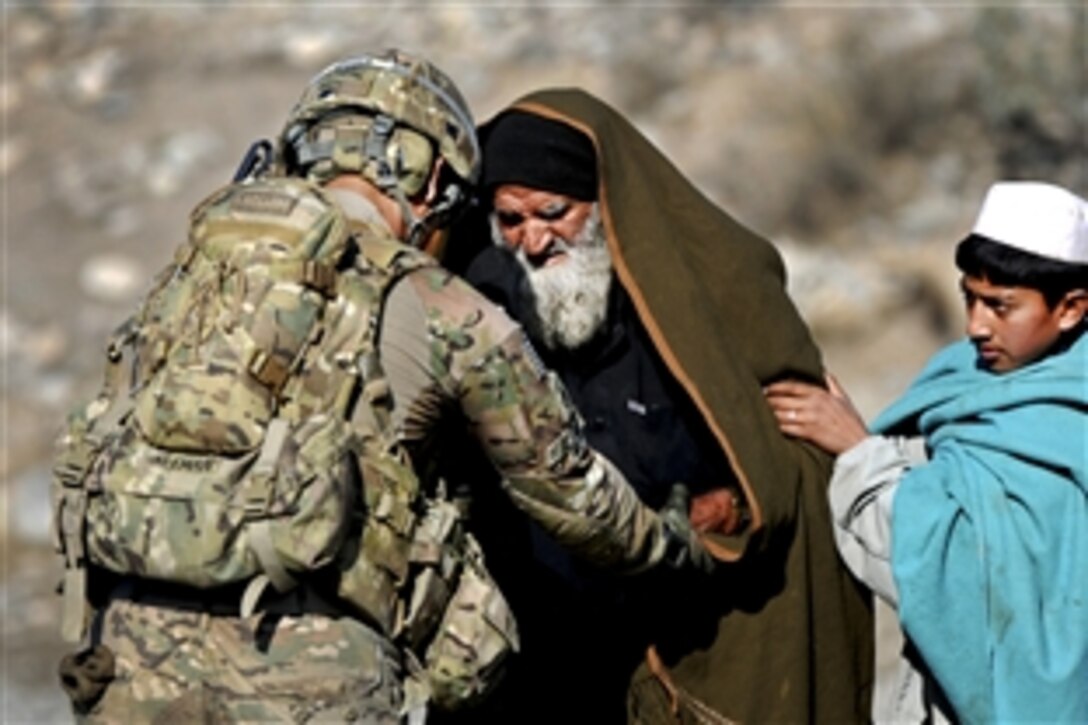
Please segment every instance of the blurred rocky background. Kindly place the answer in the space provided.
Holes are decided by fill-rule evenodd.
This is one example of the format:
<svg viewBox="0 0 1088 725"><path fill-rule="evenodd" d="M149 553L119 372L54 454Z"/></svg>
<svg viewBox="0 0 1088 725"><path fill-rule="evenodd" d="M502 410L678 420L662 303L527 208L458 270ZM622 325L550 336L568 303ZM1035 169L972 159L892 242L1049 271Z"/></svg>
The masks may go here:
<svg viewBox="0 0 1088 725"><path fill-rule="evenodd" d="M48 493L50 444L68 405L94 391L100 370L104 337L123 317L184 235L189 208L229 176L252 138L273 135L306 81L328 62L361 50L397 46L426 54L455 77L482 121L524 92L546 85L579 85L597 93L632 118L713 200L779 245L789 268L791 290L825 350L827 361L869 416L900 392L934 348L958 334L961 322L950 249L969 228L987 186L996 178L1038 178L1088 193L1086 6L1080 2L838 3L714 2L640 5L617 3L278 3L213 1L177 3L43 2L3 3L3 72L0 78L2 221L0 481L3 625L0 718L4 723L68 721L55 681L58 567L49 554Z"/></svg>

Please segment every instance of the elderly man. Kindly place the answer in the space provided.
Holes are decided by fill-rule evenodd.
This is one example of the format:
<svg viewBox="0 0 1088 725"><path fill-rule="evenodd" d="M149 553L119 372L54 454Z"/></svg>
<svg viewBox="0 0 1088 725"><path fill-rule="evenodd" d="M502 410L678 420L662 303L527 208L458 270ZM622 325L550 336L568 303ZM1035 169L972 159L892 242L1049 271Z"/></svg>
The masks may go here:
<svg viewBox="0 0 1088 725"><path fill-rule="evenodd" d="M692 493L691 520L721 564L713 577L672 577L638 591L582 567L535 534L532 590L519 614L529 688L552 679L562 697L533 703L541 721L614 722L688 722L866 721L872 675L872 624L869 602L837 560L825 496L831 459L814 448L783 437L762 398L762 386L786 376L820 379L820 354L784 290L782 262L773 247L711 204L630 124L606 104L581 91L551 90L527 96L484 126L483 186L494 244L476 256L466 273L471 283L501 302L525 325L548 365L560 374L587 423L587 439L616 462L647 504L661 506L669 483L684 482Z"/></svg>

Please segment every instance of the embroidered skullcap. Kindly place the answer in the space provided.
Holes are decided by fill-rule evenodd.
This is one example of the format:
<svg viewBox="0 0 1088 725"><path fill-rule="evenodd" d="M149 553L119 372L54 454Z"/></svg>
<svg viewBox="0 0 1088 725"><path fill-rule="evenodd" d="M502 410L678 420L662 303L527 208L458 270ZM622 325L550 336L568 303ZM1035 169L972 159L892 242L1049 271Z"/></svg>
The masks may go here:
<svg viewBox="0 0 1088 725"><path fill-rule="evenodd" d="M1088 264L1088 205L1083 199L1061 187L1047 183L1031 181L997 182L989 189L972 232L997 242L1043 257L1076 264Z"/></svg>

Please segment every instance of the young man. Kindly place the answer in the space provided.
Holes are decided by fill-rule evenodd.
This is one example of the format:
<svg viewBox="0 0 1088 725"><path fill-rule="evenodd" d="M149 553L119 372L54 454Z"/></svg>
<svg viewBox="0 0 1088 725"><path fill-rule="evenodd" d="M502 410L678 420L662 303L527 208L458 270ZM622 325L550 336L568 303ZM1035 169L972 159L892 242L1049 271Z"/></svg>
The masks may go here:
<svg viewBox="0 0 1088 725"><path fill-rule="evenodd" d="M1072 722L1088 720L1088 410L1088 340L1083 333L1088 302L1088 208L1083 200L1059 187L1037 182L1000 182L989 190L972 233L957 246L956 257L967 314L967 338L937 353L905 395L875 421L871 435L841 388L829 377L829 390L792 381L770 385L765 393L784 433L813 442L838 456L830 491L839 551L854 573L897 610L909 645L896 680L879 684L874 716L880 722L952 716L963 722L1024 721Z"/></svg>
<svg viewBox="0 0 1088 725"><path fill-rule="evenodd" d="M483 127L483 182L493 242L470 267L467 279L502 302L526 328L546 363L559 374L587 422L586 437L616 463L650 507L662 505L673 482L685 482L693 495L691 521L722 561L716 577L659 582L651 593L585 568L537 535L531 559L514 572L531 587L528 609L519 609L529 690L555 678L559 696L536 702L526 721L547 722L856 722L866 719L871 671L871 622L867 599L836 557L825 500L830 457L780 435L762 399L761 384L791 374L821 375L819 352L784 289L782 264L773 246L710 202L629 122L602 101L579 90L546 90L520 100Z"/></svg>

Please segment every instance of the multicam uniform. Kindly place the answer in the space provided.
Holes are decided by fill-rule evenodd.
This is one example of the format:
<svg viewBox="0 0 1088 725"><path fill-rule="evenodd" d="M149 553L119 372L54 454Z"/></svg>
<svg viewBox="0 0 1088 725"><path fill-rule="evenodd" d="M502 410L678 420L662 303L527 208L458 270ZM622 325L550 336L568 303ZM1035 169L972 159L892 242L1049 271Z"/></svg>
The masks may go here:
<svg viewBox="0 0 1088 725"><path fill-rule="evenodd" d="M462 419L503 478L504 487L514 502L565 544L598 564L631 569L655 563L665 553L661 519L642 505L616 468L586 446L578 416L554 375L541 368L517 325L462 281L434 265L408 273L389 291L379 333L381 361L393 392L394 421L413 450L427 451L442 423ZM158 584L116 590L92 627L92 640L106 645L116 658L116 677L84 721L105 723L120 718L154 722L198 720L400 722L404 712L405 660L392 642L373 627L352 616L335 600L307 586L263 599L264 607L248 617L237 616L237 590L225 595L190 593ZM357 228L356 241L364 247L372 240L387 244L391 234L372 207L359 197L329 189Z"/></svg>

